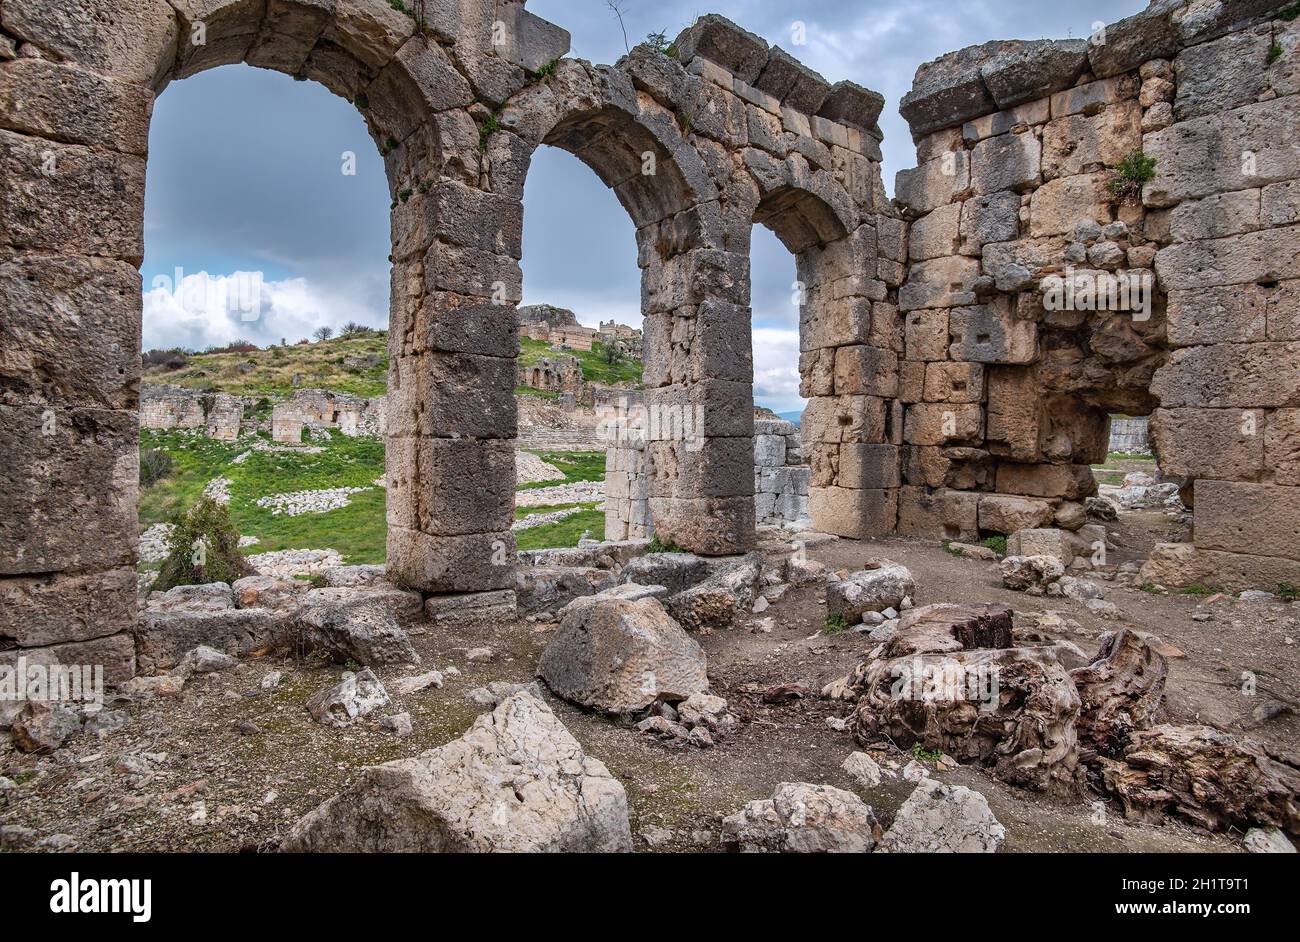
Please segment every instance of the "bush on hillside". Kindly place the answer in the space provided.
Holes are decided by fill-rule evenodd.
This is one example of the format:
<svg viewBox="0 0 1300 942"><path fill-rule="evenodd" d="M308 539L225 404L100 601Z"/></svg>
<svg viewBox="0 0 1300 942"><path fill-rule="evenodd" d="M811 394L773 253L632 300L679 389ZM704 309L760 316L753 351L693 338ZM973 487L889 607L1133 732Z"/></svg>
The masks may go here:
<svg viewBox="0 0 1300 942"><path fill-rule="evenodd" d="M143 366L162 366L170 370L179 370L188 364L189 360L185 351L179 348L173 348L168 350L158 349L149 350L142 355Z"/></svg>
<svg viewBox="0 0 1300 942"><path fill-rule="evenodd" d="M152 587L153 591L165 591L180 585L194 585L222 582L231 583L254 572L238 549L239 535L230 518L227 507L205 496L188 511L179 513L172 519L173 528L168 541L168 554Z"/></svg>
<svg viewBox="0 0 1300 942"><path fill-rule="evenodd" d="M141 452L139 476L140 485L145 488L149 488L167 476L171 469L172 463L171 455L163 449L146 449Z"/></svg>

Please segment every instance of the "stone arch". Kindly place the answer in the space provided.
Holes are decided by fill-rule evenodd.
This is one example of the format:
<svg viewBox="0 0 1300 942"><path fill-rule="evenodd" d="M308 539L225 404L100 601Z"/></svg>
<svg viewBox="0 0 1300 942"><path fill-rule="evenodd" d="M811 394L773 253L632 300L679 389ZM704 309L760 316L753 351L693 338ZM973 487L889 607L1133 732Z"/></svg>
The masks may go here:
<svg viewBox="0 0 1300 942"><path fill-rule="evenodd" d="M104 664L110 683L134 673L135 558L144 175L152 100L170 82L219 65L244 62L320 82L361 109L385 159L393 201L388 517L390 578L429 593L504 589L512 584L514 385L517 344L511 310L492 303L499 282L508 302L511 265L517 270L519 213L480 186L484 160L479 146L482 112L529 84L529 72L567 52L568 35L510 2L469 10L440 5L424 21L379 0L93 0L70 7L36 0L12 0L0 12L4 43L31 53L0 62L0 221L0 298L6 311L0 381L0 430L19 458L0 477L5 509L0 525L0 645L68 661ZM495 24L504 24L505 44L492 44Z"/></svg>

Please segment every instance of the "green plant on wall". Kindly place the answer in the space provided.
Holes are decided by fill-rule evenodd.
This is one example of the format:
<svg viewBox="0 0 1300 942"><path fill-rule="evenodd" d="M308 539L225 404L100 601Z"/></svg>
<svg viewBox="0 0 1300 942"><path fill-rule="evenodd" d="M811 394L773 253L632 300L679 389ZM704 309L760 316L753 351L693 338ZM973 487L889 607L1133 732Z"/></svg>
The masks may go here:
<svg viewBox="0 0 1300 942"><path fill-rule="evenodd" d="M1154 179L1157 160L1139 149L1125 156L1114 170L1114 175L1107 185L1111 193L1116 199L1127 199L1139 196L1144 184Z"/></svg>

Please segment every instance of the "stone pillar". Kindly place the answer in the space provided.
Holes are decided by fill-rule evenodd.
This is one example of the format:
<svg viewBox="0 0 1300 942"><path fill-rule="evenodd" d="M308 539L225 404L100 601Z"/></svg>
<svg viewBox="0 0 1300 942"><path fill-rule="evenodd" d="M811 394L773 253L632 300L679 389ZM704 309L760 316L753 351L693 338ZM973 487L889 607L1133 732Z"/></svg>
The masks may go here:
<svg viewBox="0 0 1300 942"><path fill-rule="evenodd" d="M0 364L0 437L6 457L0 465L0 666L19 658L103 667L108 682L121 682L134 674L134 646L129 632L136 618L135 556L141 301L139 266L143 250L144 157L153 96L147 88L72 64L30 58L0 63L0 109L8 129L0 132ZM54 43L33 6L20 2L5 7L5 22ZM141 63L126 51L114 64L102 63L105 72Z"/></svg>
<svg viewBox="0 0 1300 942"><path fill-rule="evenodd" d="M753 475L752 346L750 325L748 256L699 247L665 260L656 253L643 272L643 308L645 312L646 459L649 476L649 498L654 530L659 539L693 552L716 556L747 551L756 543Z"/></svg>
<svg viewBox="0 0 1300 942"><path fill-rule="evenodd" d="M388 573L398 584L431 593L490 591L513 587L515 544L511 529L515 485L514 449L517 430L515 391L518 347L514 312L520 298L522 207L518 199L484 192L446 179L418 197L421 204L409 209L429 235L427 251L413 248L394 264L390 337L390 371L386 405L388 505Z"/></svg>

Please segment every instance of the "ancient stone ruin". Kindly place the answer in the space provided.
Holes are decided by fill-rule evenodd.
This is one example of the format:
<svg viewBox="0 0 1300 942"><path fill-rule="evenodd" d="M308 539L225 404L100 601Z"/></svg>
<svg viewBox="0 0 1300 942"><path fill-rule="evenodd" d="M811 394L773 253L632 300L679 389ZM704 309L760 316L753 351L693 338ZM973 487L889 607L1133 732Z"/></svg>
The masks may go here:
<svg viewBox="0 0 1300 942"><path fill-rule="evenodd" d="M239 429L234 405L163 390L141 398L141 265L146 154L152 105L171 81L238 61L318 82L354 104L383 148L393 202L389 393L382 404L304 391L275 411L275 439L298 442L305 426L383 430L387 449L387 563L365 579L442 626L472 615L512 616L522 583L513 535L519 334L587 350L599 332L519 306L524 193L531 156L544 143L573 153L611 187L635 224L642 286L645 435L617 450L607 469L607 540L655 540L693 556L643 565L666 583L677 567L696 567L698 579L643 596L638 582L598 587L604 562L585 564L588 594L659 624L758 612L758 525L809 517L812 531L860 541L900 536L973 542L1006 534L1021 548L1088 537L1093 465L1106 460L1111 413L1150 418L1152 448L1193 514L1194 542L1160 546L1149 565L1165 587L1211 581L1224 591L1300 584L1300 26L1277 2L1164 0L1086 40L996 41L926 62L900 105L916 143L917 167L899 173L892 200L881 181L881 95L851 81L831 82L720 15L701 16L665 50L641 44L612 66L568 58L569 33L510 0L405 5L379 0L84 0L4 0L0 8L0 439L0 665L21 656L102 665L111 684L161 662L136 592L139 427ZM1104 757L1105 775L1130 803L1163 787L1184 816L1215 824L1257 819L1295 830L1294 768L1204 732L1157 726ZM1003 638L915 651L1003 669L1027 690L1051 684L1058 698L1000 719L1035 756L999 754L984 732L950 733L953 756L990 763L1007 782L1052 791L1078 786L1077 717L1095 720L1056 657ZM796 257L802 292L799 371L807 407L799 430L754 412L749 250L752 225L767 225ZM1255 763L1260 796L1203 808L1144 762L1142 748ZM514 724L532 724L571 749L551 711L514 692L459 741L400 769L415 777L483 744L507 752ZM888 706L890 650L852 677L854 736L914 738L928 716ZM577 760L606 800L535 836L539 846L575 849L571 830L599 817L608 849L628 848L623 788L579 748ZM785 787L727 824L735 845L796 846ZM375 846L336 819L363 798L340 797L296 829L291 846ZM827 818L856 821L852 847L869 850L880 838L873 816L838 794L793 791ZM282 640L271 607L245 607L228 640L245 655ZM728 728L725 710L695 703L694 718L660 711L658 727L697 743ZM330 691L348 720L384 689L363 671ZM1049 565L1014 563L1006 584L1046 594L1069 578ZM197 670L176 644L201 640L207 614L182 611L195 634L165 639L176 666ZM971 813L987 826L974 843L997 847L986 806ZM416 813L443 813L440 795L420 793ZM793 584L815 569L793 560L779 574ZM478 834L446 839L453 849L481 846Z"/></svg>

